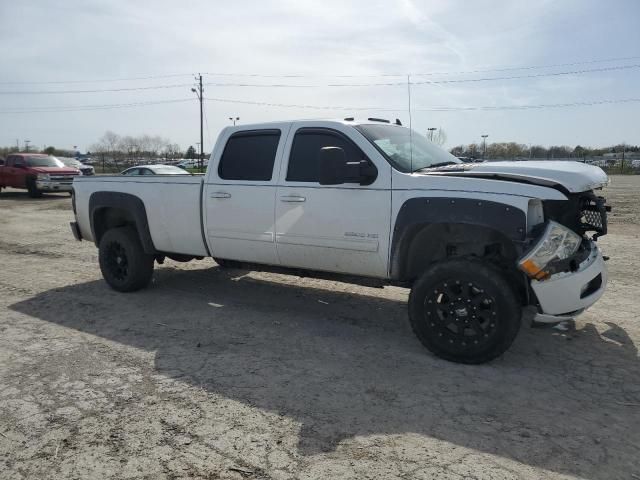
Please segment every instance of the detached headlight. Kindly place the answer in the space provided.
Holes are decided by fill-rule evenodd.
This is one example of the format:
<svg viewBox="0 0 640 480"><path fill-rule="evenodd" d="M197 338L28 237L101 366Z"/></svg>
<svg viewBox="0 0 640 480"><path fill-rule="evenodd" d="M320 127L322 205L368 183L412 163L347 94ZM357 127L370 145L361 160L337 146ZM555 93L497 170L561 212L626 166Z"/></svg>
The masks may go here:
<svg viewBox="0 0 640 480"><path fill-rule="evenodd" d="M542 280L550 276L551 272L546 267L555 260L563 260L569 258L577 251L583 239L578 234L558 223L553 221L549 221L544 233L538 243L519 260L519 267L531 277L538 280Z"/></svg>
<svg viewBox="0 0 640 480"><path fill-rule="evenodd" d="M44 181L49 181L50 179L50 175L45 173L41 173L37 174L37 180Z"/></svg>

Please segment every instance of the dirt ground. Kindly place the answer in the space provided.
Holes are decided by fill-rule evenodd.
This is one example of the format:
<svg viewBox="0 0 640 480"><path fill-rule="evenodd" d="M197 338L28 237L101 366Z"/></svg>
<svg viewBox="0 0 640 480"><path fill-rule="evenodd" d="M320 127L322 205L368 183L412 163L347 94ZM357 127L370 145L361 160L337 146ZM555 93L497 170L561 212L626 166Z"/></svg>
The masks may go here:
<svg viewBox="0 0 640 480"><path fill-rule="evenodd" d="M134 294L116 294L101 279L94 244L73 241L68 225L72 217L69 196L52 194L36 201L20 191L3 190L0 196L0 479L122 479L126 478L271 479L369 478L374 479L640 479L640 363L636 346L640 341L640 247L640 178L615 176L606 193L613 208L609 234L599 242L609 259L610 281L606 295L568 330L523 328L511 350L499 360L483 366L461 366L431 356L411 333L406 310L407 290L396 288L377 289L283 275L219 269L211 259L182 265L170 261L157 268L151 288Z"/></svg>

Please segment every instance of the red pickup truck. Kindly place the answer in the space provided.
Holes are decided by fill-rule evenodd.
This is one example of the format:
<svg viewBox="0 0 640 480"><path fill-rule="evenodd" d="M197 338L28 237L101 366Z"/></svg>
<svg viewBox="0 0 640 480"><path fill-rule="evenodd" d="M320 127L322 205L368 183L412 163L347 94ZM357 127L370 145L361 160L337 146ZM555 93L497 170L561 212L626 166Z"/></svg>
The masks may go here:
<svg viewBox="0 0 640 480"><path fill-rule="evenodd" d="M56 192L60 191L71 192L74 177L82 173L77 169L65 166L62 162L55 157L46 154L24 153L14 153L8 155L4 161L0 160L0 189L7 187L26 189L30 197L35 198L41 196L43 192Z"/></svg>

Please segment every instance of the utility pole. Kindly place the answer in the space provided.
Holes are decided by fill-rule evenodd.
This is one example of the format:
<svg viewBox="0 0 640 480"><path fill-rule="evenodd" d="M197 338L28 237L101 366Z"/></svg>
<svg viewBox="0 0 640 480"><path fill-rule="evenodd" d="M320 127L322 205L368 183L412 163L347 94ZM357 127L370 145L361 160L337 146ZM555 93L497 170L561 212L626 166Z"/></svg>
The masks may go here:
<svg viewBox="0 0 640 480"><path fill-rule="evenodd" d="M427 129L429 133L429 140L432 141L433 141L433 132L438 129L434 127L431 127Z"/></svg>
<svg viewBox="0 0 640 480"><path fill-rule="evenodd" d="M204 155L203 132L203 89L202 76L200 73L196 79L198 82L198 91L194 88L190 89L197 95L199 101L200 111L200 146L199 163L199 167L201 174L203 171L203 159Z"/></svg>
<svg viewBox="0 0 640 480"><path fill-rule="evenodd" d="M486 152L486 138L489 136L486 134L481 135L481 136L483 139L483 161L485 160Z"/></svg>

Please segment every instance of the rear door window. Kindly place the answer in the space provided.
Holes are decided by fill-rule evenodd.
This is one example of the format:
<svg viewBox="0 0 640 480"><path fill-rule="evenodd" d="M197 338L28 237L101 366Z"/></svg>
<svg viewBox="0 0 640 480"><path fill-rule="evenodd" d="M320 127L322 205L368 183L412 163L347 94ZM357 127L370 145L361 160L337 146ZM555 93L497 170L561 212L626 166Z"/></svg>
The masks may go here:
<svg viewBox="0 0 640 480"><path fill-rule="evenodd" d="M272 129L268 130L258 130L238 132L232 135L227 142L220 161L218 172L220 178L226 180L265 181L271 180L278 146L281 134L280 130Z"/></svg>

